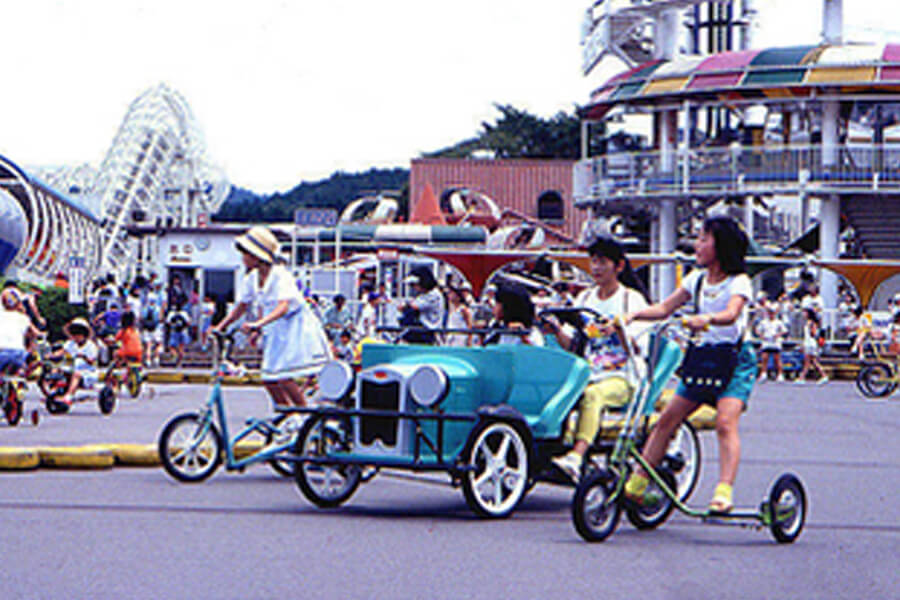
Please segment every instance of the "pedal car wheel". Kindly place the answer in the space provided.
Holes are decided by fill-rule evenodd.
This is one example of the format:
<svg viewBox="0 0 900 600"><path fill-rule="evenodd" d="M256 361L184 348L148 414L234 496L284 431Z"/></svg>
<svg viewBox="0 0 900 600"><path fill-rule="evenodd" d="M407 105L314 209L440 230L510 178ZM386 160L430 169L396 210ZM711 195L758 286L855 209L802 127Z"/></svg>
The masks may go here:
<svg viewBox="0 0 900 600"><path fill-rule="evenodd" d="M577 486L572 505L572 519L576 530L585 541L592 542L601 542L614 532L618 524L621 514L621 507L618 500L612 498L615 487L615 476L610 472L603 469L595 469L585 476Z"/></svg>
<svg viewBox="0 0 900 600"><path fill-rule="evenodd" d="M491 518L502 518L510 515L525 495L527 489L529 476L528 451L522 436L518 430L510 423L499 421L489 421L481 424L473 433L474 442L470 446L467 464L471 469L463 475L463 491L468 505L479 516Z"/></svg>
<svg viewBox="0 0 900 600"><path fill-rule="evenodd" d="M883 363L872 363L861 368L856 379L857 386L863 395L870 398L879 398L887 396L895 390L897 386L893 381L893 371L889 366Z"/></svg>
<svg viewBox="0 0 900 600"><path fill-rule="evenodd" d="M272 468L275 473L283 477L290 477L294 475L294 464L295 463L274 458L267 461L268 465ZM274 426L279 426L288 415L279 415L273 422ZM273 442L274 434L270 433L266 433L264 444L268 445Z"/></svg>
<svg viewBox="0 0 900 600"><path fill-rule="evenodd" d="M295 465L293 474L297 484L305 498L320 508L331 508L339 506L351 497L361 483L361 468L355 465L303 462ZM347 452L352 448L350 422L344 419L310 416L303 425L298 435L294 453L300 457L324 457L336 452Z"/></svg>
<svg viewBox="0 0 900 600"><path fill-rule="evenodd" d="M141 390L142 379L140 373L137 369L133 368L129 369L126 381L126 386L131 398L135 399L139 397Z"/></svg>
<svg viewBox="0 0 900 600"><path fill-rule="evenodd" d="M158 453L163 466L167 473L181 482L199 482L209 477L222 461L222 442L221 435L213 424L206 426L200 415L195 413L185 413L170 420L161 432L158 443Z"/></svg>
<svg viewBox="0 0 900 600"><path fill-rule="evenodd" d="M71 409L69 405L58 400L58 397L62 396L62 391L52 394L46 398L45 403L48 412L53 415L58 415L67 413Z"/></svg>
<svg viewBox="0 0 900 600"><path fill-rule="evenodd" d="M6 397L4 403L4 414L7 421L10 426L16 426L19 422L22 416L23 402L17 387L12 384L7 385Z"/></svg>
<svg viewBox="0 0 900 600"><path fill-rule="evenodd" d="M807 509L807 502L804 488L799 478L792 474L783 474L774 483L769 494L768 505L771 519L770 528L774 538L780 543L791 543L798 537L804 526Z"/></svg>
<svg viewBox="0 0 900 600"><path fill-rule="evenodd" d="M694 490L699 479L701 462L701 448L698 435L695 428L688 421L684 421L676 431L668 448L663 463L674 475L676 482L677 494L680 501L685 502L691 495Z"/></svg>
<svg viewBox="0 0 900 600"><path fill-rule="evenodd" d="M111 414L114 410L116 405L116 397L114 391L108 386L104 386L100 391L98 397L98 404L100 412L105 415Z"/></svg>
<svg viewBox="0 0 900 600"><path fill-rule="evenodd" d="M658 496L659 501L651 506L639 506L633 503L626 503L626 514L630 522L639 530L655 529L664 523L671 514L675 504L651 478L647 488L647 493ZM675 477L668 468L662 466L656 471L669 489L675 490L677 483Z"/></svg>

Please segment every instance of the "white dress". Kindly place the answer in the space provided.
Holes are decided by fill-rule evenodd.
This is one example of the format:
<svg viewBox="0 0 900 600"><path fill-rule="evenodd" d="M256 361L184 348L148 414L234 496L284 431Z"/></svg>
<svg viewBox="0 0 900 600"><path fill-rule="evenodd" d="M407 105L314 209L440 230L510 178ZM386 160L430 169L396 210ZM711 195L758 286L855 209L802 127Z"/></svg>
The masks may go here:
<svg viewBox="0 0 900 600"><path fill-rule="evenodd" d="M288 313L263 328L263 355L261 377L264 381L274 381L313 375L332 357L322 325L297 288L292 277L285 267L277 265L272 267L264 285L260 288L258 281L258 274L255 270L245 276L241 287L240 302L259 305L262 317L272 312L280 301L288 300Z"/></svg>

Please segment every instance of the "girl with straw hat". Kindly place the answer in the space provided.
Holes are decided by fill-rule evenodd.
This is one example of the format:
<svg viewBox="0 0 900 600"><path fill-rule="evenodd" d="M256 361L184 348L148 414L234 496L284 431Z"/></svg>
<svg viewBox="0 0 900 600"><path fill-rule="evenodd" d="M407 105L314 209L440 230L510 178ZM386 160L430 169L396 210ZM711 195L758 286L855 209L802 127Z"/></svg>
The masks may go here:
<svg viewBox="0 0 900 600"><path fill-rule="evenodd" d="M262 316L244 323L240 330L251 335L263 334L263 356L261 377L275 404L282 406L304 406L304 389L297 384L296 379L316 373L325 362L331 359L329 347L321 324L298 290L288 270L277 262L279 244L274 234L266 227L256 226L235 239L235 246L241 253L246 274L239 290L238 302L226 317L212 329L221 331L244 315L253 304L258 304Z"/></svg>

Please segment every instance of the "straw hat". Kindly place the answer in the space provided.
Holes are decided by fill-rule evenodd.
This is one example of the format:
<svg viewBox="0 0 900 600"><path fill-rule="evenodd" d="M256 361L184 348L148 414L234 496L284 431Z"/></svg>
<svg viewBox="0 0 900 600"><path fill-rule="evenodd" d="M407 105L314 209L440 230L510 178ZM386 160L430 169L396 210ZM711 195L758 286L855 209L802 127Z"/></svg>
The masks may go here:
<svg viewBox="0 0 900 600"><path fill-rule="evenodd" d="M64 329L66 334L71 335L71 329L74 327L80 327L86 330L87 337L91 337L92 333L92 329L90 325L87 320L81 317L77 317L72 320L66 325Z"/></svg>
<svg viewBox="0 0 900 600"><path fill-rule="evenodd" d="M273 233L267 228L262 226L255 226L244 234L237 237L235 243L236 247L241 251L249 254L268 264L273 264L276 260L279 249L279 244L277 239Z"/></svg>

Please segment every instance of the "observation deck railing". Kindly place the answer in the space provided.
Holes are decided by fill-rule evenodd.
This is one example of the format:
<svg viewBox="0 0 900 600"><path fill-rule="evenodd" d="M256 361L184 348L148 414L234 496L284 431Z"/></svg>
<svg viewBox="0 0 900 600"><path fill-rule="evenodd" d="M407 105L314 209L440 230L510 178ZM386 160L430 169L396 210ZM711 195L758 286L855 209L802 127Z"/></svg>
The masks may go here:
<svg viewBox="0 0 900 600"><path fill-rule="evenodd" d="M574 174L574 197L578 206L637 197L660 197L751 194L756 193L794 193L805 191L812 193L900 193L900 144L844 144L834 147L832 164L824 167L822 157L823 147L819 144L798 146L740 146L680 149L665 153L659 151L609 154L576 162Z"/></svg>

